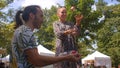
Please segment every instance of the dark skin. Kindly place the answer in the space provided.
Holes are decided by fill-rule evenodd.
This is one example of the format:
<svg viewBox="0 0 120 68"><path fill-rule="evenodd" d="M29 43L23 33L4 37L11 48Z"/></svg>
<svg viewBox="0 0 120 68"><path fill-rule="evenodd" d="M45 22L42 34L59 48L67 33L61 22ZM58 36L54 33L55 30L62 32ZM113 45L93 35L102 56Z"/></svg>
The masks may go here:
<svg viewBox="0 0 120 68"><path fill-rule="evenodd" d="M37 48L31 48L33 49L29 49L25 51L25 52L28 57L27 58L29 62L36 66L43 66L55 63L57 63L57 62L65 60L75 62L79 59L74 56L77 56L77 54L73 55L73 54L65 56L57 57L49 57L51 56L47 57L49 56L44 56L39 54Z"/></svg>
<svg viewBox="0 0 120 68"><path fill-rule="evenodd" d="M51 64L59 62L66 60L67 61L76 62L81 58L79 57L75 57L79 55L78 53L74 54L70 54L65 56L56 57L46 56L41 55L38 53L38 49L36 48L30 48L32 49L28 49L24 51L27 56L27 60L31 63L36 66L40 66L40 67ZM35 15L32 13L29 14L29 19L26 23L26 26L30 27L33 31L36 27L37 29L40 28L41 25L43 21L43 13L41 9L39 8L37 8L38 11Z"/></svg>

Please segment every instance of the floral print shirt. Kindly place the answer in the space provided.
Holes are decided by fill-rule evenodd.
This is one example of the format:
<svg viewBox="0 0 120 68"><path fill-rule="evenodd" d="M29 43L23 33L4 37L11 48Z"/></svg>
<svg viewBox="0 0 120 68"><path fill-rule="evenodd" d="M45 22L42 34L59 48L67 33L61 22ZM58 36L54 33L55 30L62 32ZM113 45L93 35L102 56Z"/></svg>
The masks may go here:
<svg viewBox="0 0 120 68"><path fill-rule="evenodd" d="M57 21L53 23L53 27L56 38L56 56L61 56L61 54L65 54L66 52L68 55L71 50L76 50L77 52L77 45L76 40L76 36L71 35L69 34L65 35L64 32L65 31L69 29L75 28L76 30L77 28L77 32L79 36L80 30L80 26L73 25L75 24L71 22L60 23L62 22L59 21ZM62 62L54 64L54 68L76 68L76 63L74 63L65 61L63 62Z"/></svg>
<svg viewBox="0 0 120 68"><path fill-rule="evenodd" d="M34 66L30 63L28 62L26 57L27 57L25 53L23 52L27 49L32 48L37 48L37 46L35 40L34 34L32 30L28 27L24 25L21 26L15 30L14 35L12 42L12 47L13 53L16 57L17 63L18 68L34 68Z"/></svg>

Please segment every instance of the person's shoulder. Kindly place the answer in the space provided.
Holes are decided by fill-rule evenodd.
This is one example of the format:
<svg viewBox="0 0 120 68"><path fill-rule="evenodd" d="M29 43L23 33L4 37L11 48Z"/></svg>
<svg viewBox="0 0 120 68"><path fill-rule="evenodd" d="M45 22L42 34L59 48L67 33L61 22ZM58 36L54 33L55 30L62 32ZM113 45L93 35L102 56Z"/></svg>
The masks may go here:
<svg viewBox="0 0 120 68"><path fill-rule="evenodd" d="M53 24L55 23L55 24L60 22L58 21L54 21Z"/></svg>
<svg viewBox="0 0 120 68"><path fill-rule="evenodd" d="M15 31L15 33L19 34L22 33L22 29L21 31L22 27L23 26L19 26Z"/></svg>
<svg viewBox="0 0 120 68"><path fill-rule="evenodd" d="M55 25L59 24L59 21L55 21L54 20L53 25Z"/></svg>
<svg viewBox="0 0 120 68"><path fill-rule="evenodd" d="M31 29L24 25L20 26L19 28L17 28L15 32L18 34L23 34L32 35L33 33Z"/></svg>

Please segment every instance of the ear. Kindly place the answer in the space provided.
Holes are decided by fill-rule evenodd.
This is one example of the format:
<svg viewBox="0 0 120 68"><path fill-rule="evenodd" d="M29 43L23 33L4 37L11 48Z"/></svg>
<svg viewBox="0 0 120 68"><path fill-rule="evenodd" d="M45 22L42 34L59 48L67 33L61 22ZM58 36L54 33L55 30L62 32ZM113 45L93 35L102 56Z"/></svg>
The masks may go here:
<svg viewBox="0 0 120 68"><path fill-rule="evenodd" d="M32 13L29 14L30 17L28 18L33 19L35 18L35 15Z"/></svg>

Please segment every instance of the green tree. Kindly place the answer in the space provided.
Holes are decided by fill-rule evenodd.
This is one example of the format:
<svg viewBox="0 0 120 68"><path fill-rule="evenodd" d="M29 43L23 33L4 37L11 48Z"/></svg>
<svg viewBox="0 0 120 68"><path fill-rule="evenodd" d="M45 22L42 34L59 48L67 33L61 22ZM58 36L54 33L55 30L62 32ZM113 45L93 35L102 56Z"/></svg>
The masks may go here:
<svg viewBox="0 0 120 68"><path fill-rule="evenodd" d="M99 11L93 11L91 7L92 7L92 4L93 6L95 2L93 1L95 0L65 0L65 5L67 9L68 19L66 20L70 21L75 22L75 20L74 16L77 14L82 14L84 17L82 21L80 26L81 30L81 34L78 38L78 42L81 54L84 54L84 56L86 55L85 52L88 53L87 50L87 49L91 49L93 50L95 49L91 46L97 42L95 42L96 40L96 35L95 33L99 30L102 25L102 23L98 23L98 17L101 16L102 13ZM73 12L72 7L75 7L75 9ZM90 39L86 38L88 37L92 38ZM87 31L89 32L86 32Z"/></svg>
<svg viewBox="0 0 120 68"><path fill-rule="evenodd" d="M120 2L120 0L116 0L119 2Z"/></svg>
<svg viewBox="0 0 120 68"><path fill-rule="evenodd" d="M13 28L14 23L8 24L2 23L0 26L0 47L7 50L8 51L9 51L9 47L10 47L13 34L14 31Z"/></svg>
<svg viewBox="0 0 120 68"><path fill-rule="evenodd" d="M98 0L97 4L96 2L97 10L104 12L103 11L104 7L108 4L105 2L103 1L105 0Z"/></svg>
<svg viewBox="0 0 120 68"><path fill-rule="evenodd" d="M98 46L99 48L98 49L102 52L110 56L112 61L112 65L116 67L117 68L117 67L120 62L119 60L120 60L119 56L120 56L119 52L120 50L120 12L119 14L120 10L120 4L117 4L119 5L105 7L106 9L105 8L106 14L105 13L106 17L106 20L104 21L104 25L102 26L100 30L99 29L97 34L98 38ZM110 9L111 11L112 12L109 11Z"/></svg>
<svg viewBox="0 0 120 68"><path fill-rule="evenodd" d="M0 10L6 6L10 3L14 1L12 0L1 0L0 3Z"/></svg>
<svg viewBox="0 0 120 68"><path fill-rule="evenodd" d="M3 19L6 19L7 16L5 17L3 12L2 11L3 8L7 7L8 4L14 1L12 0L1 0L0 3L0 48L4 48L4 49L8 50L11 42L11 38L13 34L12 35L13 31L12 28L12 24L6 24L6 21L5 23Z"/></svg>
<svg viewBox="0 0 120 68"><path fill-rule="evenodd" d="M0 19L1 17L0 21L4 21L2 20L7 18L5 16L4 17L5 13L1 11L2 10L6 7L8 7L6 6L14 1L12 0L1 0L0 2ZM6 16L7 16L8 15L6 15Z"/></svg>

